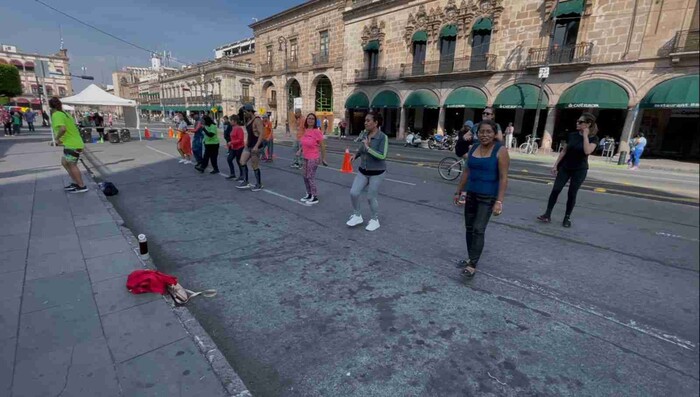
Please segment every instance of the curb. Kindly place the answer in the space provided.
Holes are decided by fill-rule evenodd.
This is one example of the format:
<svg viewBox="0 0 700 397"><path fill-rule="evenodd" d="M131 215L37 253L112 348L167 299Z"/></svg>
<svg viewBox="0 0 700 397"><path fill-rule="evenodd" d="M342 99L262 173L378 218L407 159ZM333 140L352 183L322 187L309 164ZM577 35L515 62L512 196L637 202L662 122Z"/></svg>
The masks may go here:
<svg viewBox="0 0 700 397"><path fill-rule="evenodd" d="M213 372L222 384L227 393L232 397L253 397L243 382L211 338L187 307L183 306L177 306L172 298L167 293L163 298L178 318L187 333L197 346L201 354L205 357ZM120 216L116 209L99 188L95 174L86 164L82 162L90 177L91 188L96 190L101 201L119 228L122 235L142 263L144 269L158 270L151 258L144 259L139 256L138 240L131 230L126 227L124 219ZM94 166L93 156L86 147L85 154L89 162Z"/></svg>

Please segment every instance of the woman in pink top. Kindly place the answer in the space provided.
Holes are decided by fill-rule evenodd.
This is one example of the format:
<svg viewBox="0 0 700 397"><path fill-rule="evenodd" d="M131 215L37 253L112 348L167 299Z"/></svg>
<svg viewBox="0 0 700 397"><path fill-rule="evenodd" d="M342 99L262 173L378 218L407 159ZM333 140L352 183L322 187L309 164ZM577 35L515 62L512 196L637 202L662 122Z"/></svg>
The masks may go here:
<svg viewBox="0 0 700 397"><path fill-rule="evenodd" d="M320 163L327 166L326 159L326 150L323 133L316 127L317 119L314 113L310 113L307 117L304 126L304 132L300 139L300 148L297 152L297 157L303 154L304 162L303 173L307 194L301 201L308 205L312 205L318 203L316 179L316 171Z"/></svg>

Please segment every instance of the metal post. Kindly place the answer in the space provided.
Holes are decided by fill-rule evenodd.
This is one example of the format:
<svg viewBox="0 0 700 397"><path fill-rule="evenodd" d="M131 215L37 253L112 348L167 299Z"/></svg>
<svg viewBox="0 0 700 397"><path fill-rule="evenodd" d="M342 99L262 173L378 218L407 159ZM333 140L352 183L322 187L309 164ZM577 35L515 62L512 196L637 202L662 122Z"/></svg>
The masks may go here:
<svg viewBox="0 0 700 397"><path fill-rule="evenodd" d="M544 84L547 78L545 77L541 79L536 109L536 115L532 135L533 144L536 144L537 132L539 122L540 114L540 104L544 88ZM550 59L551 47L552 47L557 18L556 13L553 18L552 26L550 30L549 41L546 54L544 67L548 67L550 63ZM556 0L553 11L555 14L560 0Z"/></svg>
<svg viewBox="0 0 700 397"><path fill-rule="evenodd" d="M48 102L48 98L46 90L45 76L46 76L48 72L45 68L46 62L43 61L38 63L41 65L42 73L41 84L43 97L42 100L42 112L44 104L48 110L49 108L49 113L48 122L52 139L52 143L55 148L56 144L56 141L54 132L52 128L52 116ZM43 102L46 101L46 103Z"/></svg>

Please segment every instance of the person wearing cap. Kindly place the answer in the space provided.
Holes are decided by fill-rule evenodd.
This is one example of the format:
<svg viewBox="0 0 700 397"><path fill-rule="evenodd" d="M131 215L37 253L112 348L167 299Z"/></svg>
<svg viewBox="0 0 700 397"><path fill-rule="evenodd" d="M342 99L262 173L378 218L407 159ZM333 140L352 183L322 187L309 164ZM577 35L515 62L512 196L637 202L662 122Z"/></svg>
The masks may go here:
<svg viewBox="0 0 700 397"><path fill-rule="evenodd" d="M252 105L248 104L242 108L246 125L245 126L247 133L247 140L245 148L240 161L243 180L236 188L241 189L250 189L253 191L259 191L263 189L261 178L261 172L259 168L262 139L264 132L264 126L261 118L255 116L255 110ZM247 164L251 159L254 173L256 180L256 185L251 186L248 180L248 168Z"/></svg>

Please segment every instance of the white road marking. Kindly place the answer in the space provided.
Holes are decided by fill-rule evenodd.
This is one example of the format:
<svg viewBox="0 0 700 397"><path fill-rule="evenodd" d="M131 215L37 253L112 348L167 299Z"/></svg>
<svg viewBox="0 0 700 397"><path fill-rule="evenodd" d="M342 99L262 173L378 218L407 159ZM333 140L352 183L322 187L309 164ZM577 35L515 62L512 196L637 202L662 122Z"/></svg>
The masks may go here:
<svg viewBox="0 0 700 397"><path fill-rule="evenodd" d="M666 237L679 239L694 242L700 242L700 240L672 234L663 232L656 232L656 235Z"/></svg>
<svg viewBox="0 0 700 397"><path fill-rule="evenodd" d="M145 145L145 147L149 149L164 155L168 156L172 158L176 158L178 157L174 155L169 153L164 152L160 150L154 148L148 145Z"/></svg>
<svg viewBox="0 0 700 397"><path fill-rule="evenodd" d="M411 186L416 186L416 184L414 183L391 179L392 178L385 178L386 181L388 181L396 183L403 184ZM341 170L329 167L319 167L319 169L326 169L333 170L339 172L341 172ZM291 162L293 159L284 158L282 157L276 156L277 159L286 160ZM354 175L358 174L356 172L352 172L353 176Z"/></svg>
<svg viewBox="0 0 700 397"><path fill-rule="evenodd" d="M647 335L660 340L680 347L687 350L694 350L696 345L691 342L652 327L639 324L632 320L624 322L615 318L612 314L606 313L602 313L602 310L592 306L588 307L578 304L570 302L559 297L556 293L536 285L528 284L515 279L510 279L499 277L481 270L481 273L507 284L513 285L549 298L564 305L572 307L616 324Z"/></svg>
<svg viewBox="0 0 700 397"><path fill-rule="evenodd" d="M262 191L269 194L288 200L297 204L305 207L309 207L309 206L296 199L286 196L268 189L263 189Z"/></svg>

